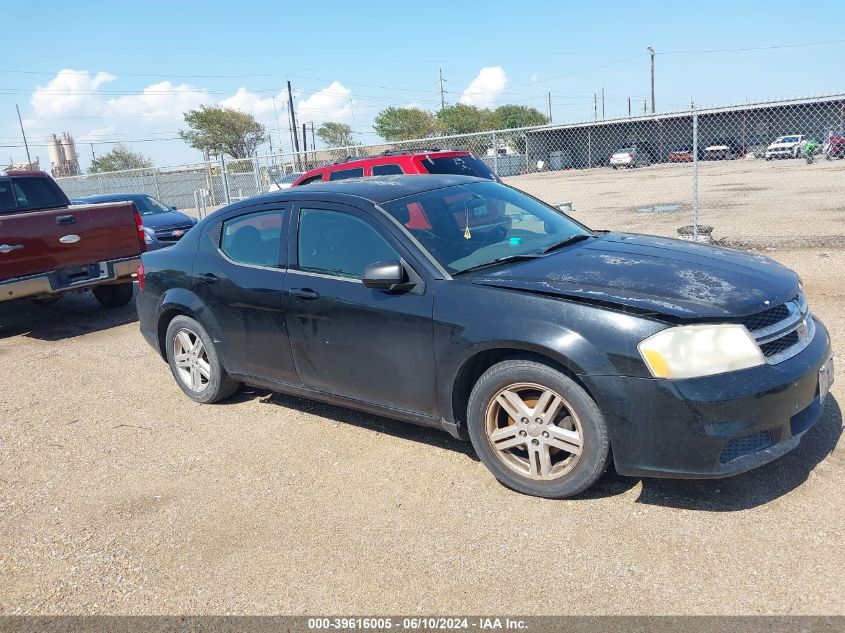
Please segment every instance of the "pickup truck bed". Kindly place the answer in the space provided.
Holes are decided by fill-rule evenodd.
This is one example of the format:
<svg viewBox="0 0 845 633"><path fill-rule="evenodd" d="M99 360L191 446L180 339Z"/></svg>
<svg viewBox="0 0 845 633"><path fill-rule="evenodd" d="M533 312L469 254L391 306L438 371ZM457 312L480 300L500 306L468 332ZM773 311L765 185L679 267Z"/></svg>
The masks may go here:
<svg viewBox="0 0 845 633"><path fill-rule="evenodd" d="M132 276L137 270L144 247L143 234L139 235L140 217L131 202L91 205L70 205L65 195L45 173L27 172L0 176L0 301L30 297L45 297L80 288L108 284L124 284L130 285L130 300ZM102 296L114 294L115 288L94 292L103 304Z"/></svg>

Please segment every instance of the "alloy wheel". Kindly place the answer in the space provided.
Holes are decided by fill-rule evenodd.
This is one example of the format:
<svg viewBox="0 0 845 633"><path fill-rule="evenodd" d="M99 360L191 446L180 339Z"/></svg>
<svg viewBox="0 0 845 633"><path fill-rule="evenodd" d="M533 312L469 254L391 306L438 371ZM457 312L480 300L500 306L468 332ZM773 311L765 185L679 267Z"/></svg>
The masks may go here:
<svg viewBox="0 0 845 633"><path fill-rule="evenodd" d="M519 475L535 480L556 480L568 474L578 462L583 450L584 436L579 418L567 401L555 391L534 383L516 383L501 389L488 403L485 420L487 438L502 464Z"/></svg>
<svg viewBox="0 0 845 633"><path fill-rule="evenodd" d="M185 386L195 392L200 392L206 389L211 379L211 369L206 348L198 334L190 330L183 328L176 332L173 341L173 357L179 377Z"/></svg>

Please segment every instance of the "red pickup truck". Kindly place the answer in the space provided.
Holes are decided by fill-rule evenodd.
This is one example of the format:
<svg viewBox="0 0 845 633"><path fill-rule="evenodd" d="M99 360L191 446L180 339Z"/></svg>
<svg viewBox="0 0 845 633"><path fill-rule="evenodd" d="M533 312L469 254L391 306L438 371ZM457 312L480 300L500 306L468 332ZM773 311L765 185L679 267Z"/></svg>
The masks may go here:
<svg viewBox="0 0 845 633"><path fill-rule="evenodd" d="M0 302L22 298L47 299L71 291L90 288L98 301L106 307L116 307L128 304L133 297L133 278L139 266L141 253L146 250L140 216L132 202L71 206L67 197L51 177L44 172L30 171L0 172Z"/></svg>

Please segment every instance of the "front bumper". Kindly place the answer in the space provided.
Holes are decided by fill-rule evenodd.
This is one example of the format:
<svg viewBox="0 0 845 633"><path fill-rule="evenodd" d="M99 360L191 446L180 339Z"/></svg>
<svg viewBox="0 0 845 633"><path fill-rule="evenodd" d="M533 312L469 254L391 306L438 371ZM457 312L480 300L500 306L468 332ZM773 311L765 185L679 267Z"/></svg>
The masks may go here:
<svg viewBox="0 0 845 633"><path fill-rule="evenodd" d="M809 346L794 357L776 365L768 365L711 377L681 380L663 380L612 376L584 377L608 421L616 470L621 474L636 476L693 478L717 478L745 472L775 459L796 447L802 435L820 419L824 403L819 397L819 369L831 355L829 335L820 321L816 320L816 334Z"/></svg>
<svg viewBox="0 0 845 633"><path fill-rule="evenodd" d="M784 148L769 150L767 150L765 154L766 158L771 158L792 157L796 155L796 150L793 146L793 148Z"/></svg>

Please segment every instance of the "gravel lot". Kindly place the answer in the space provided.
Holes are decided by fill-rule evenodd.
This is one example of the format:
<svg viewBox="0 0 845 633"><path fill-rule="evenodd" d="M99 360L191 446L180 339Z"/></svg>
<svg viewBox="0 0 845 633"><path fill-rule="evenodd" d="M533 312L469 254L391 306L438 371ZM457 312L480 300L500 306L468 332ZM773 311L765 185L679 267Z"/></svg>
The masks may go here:
<svg viewBox="0 0 845 633"><path fill-rule="evenodd" d="M840 439L845 380L838 378L822 419L792 454L754 472L722 481L637 480L609 473L582 499L555 502L521 496L498 485L467 446L439 432L249 388L228 404L198 406L180 394L165 365L138 335L133 306L105 313L91 297L82 294L48 306L0 305L1 411L0 444L0 613L192 613L330 613L693 614L845 614L845 554L843 550L845 455ZM838 350L845 344L843 291L836 272L845 268L844 251L802 250L773 253L803 274L813 309L828 323Z"/></svg>
<svg viewBox="0 0 845 633"><path fill-rule="evenodd" d="M699 172L700 223L714 226L714 237L732 244L756 247L783 246L799 247L810 245L845 247L845 160L827 161L822 159L809 166L804 160L776 160L746 159L733 161L701 161ZM688 164L658 164L633 170L604 168L536 173L503 179L508 183L551 203L573 202L573 216L592 227L663 235L677 237L676 228L692 223L692 166Z"/></svg>

